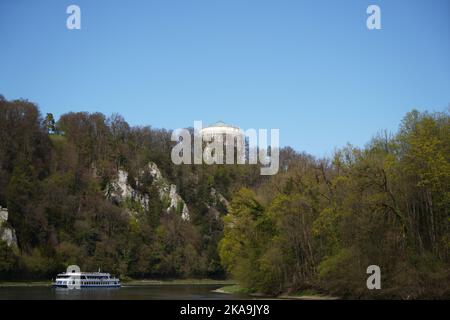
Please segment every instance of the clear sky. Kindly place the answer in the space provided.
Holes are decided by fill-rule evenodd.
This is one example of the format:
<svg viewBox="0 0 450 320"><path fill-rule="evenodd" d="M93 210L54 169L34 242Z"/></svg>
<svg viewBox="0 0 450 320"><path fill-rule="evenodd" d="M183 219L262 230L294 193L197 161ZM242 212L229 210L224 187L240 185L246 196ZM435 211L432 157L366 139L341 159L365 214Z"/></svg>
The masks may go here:
<svg viewBox="0 0 450 320"><path fill-rule="evenodd" d="M413 108L432 111L445 111L450 103L450 0L397 0L383 1L348 0L310 1L292 0L154 0L150 1L54 0L43 1L0 0L0 93L8 99L25 98L39 104L42 113L52 112L56 117L68 111L98 111L108 115L114 112L121 113L131 125L148 125L170 129L192 126L195 119L210 123L220 120L245 128L280 128L280 143L317 156L331 155L334 149L347 143L362 146L382 128L395 132L403 116ZM366 10L369 4L380 5L382 29L371 31L366 28ZM81 30L67 30L66 25L66 7L75 3L81 7Z"/></svg>

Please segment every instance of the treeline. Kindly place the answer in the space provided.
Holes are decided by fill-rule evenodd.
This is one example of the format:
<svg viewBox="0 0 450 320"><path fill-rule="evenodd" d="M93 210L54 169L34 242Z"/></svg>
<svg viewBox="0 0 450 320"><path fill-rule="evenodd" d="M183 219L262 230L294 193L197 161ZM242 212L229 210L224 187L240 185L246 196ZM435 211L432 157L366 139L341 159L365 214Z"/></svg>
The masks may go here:
<svg viewBox="0 0 450 320"><path fill-rule="evenodd" d="M261 176L259 166L239 165L173 165L170 156L172 145L170 131L148 127L130 127L120 115L105 116L99 113L67 113L55 122L49 114L43 119L36 105L25 100L8 101L0 95L0 205L9 209L8 225L16 230L18 247L10 247L0 240L0 279L49 279L72 263L86 270L102 269L124 277L225 277L229 275L250 291L278 294L286 292L297 293L308 290L345 297L363 298L370 297L405 298L450 297L450 120L448 112L431 114L414 111L407 114L396 135L380 134L364 148L347 147L337 151L331 159L320 159L286 148L280 150L280 172L274 176ZM128 172L130 185L150 161L156 163L166 179L177 186L177 190L188 205L191 221L183 221L178 213L168 214L151 179L138 187L149 197L149 207L136 209L136 203L114 203L105 197L105 191L120 169ZM381 268L382 290L368 290L366 286L368 265L377 265ZM212 187L231 201L228 208L218 204L212 193Z"/></svg>
<svg viewBox="0 0 450 320"><path fill-rule="evenodd" d="M310 290L342 297L364 298L375 297L412 299L417 298L450 298L450 118L448 113L421 113L414 111L407 114L396 136L380 134L363 149L348 146L336 152L332 159L316 159L285 150L281 173L253 190L243 188L233 198L230 212L225 218L224 238L220 242L220 256L225 267L242 286L252 291L276 294L285 292L298 293ZM381 290L368 290L366 285L368 265L378 265L381 269Z"/></svg>
<svg viewBox="0 0 450 320"><path fill-rule="evenodd" d="M249 185L248 181L259 181L256 168L249 167L209 166L174 166L170 158L172 144L169 131L147 127L130 127L119 114L107 117L99 113L70 113L62 115L56 123L51 115L42 117L36 105L25 100L8 101L0 96L0 205L9 209L8 224L17 231L18 248L8 247L5 242L0 241L0 279L49 279L73 264L79 265L84 271L101 269L125 277L225 277L216 248L222 235L223 224L217 216L226 212L226 208L214 207L214 200L211 195L211 187L229 198L234 186ZM166 179L178 186L179 192L188 205L191 218L190 222L183 221L178 214L167 214L159 196L159 192L150 181L140 186L140 191L149 195L149 206L145 211L141 208L130 215L130 209L135 209L135 204L128 202L117 205L105 198L105 190L108 184L117 177L118 170L123 169L129 173L128 182L132 183L142 168L146 167L150 161L156 163Z"/></svg>

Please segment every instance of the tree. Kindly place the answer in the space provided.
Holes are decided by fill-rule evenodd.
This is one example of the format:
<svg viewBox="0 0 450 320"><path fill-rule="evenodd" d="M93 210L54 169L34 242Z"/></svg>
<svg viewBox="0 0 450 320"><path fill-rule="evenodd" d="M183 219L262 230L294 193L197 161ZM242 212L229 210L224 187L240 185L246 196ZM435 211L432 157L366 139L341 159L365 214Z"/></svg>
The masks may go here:
<svg viewBox="0 0 450 320"><path fill-rule="evenodd" d="M47 114L44 120L44 125L47 130L47 131L49 134L53 134L57 132L56 127L54 117L52 113L47 113Z"/></svg>

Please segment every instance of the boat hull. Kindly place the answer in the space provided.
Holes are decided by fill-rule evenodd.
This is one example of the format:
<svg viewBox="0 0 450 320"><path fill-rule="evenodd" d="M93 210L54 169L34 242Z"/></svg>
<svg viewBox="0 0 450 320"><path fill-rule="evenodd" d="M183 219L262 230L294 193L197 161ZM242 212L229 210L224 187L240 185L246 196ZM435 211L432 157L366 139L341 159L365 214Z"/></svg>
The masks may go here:
<svg viewBox="0 0 450 320"><path fill-rule="evenodd" d="M119 288L122 286L119 284L114 284L96 285L82 285L84 284L80 285L80 289L93 288ZM57 288L69 288L66 284L54 284L53 282L52 287ZM70 288L74 288L71 286L70 286Z"/></svg>

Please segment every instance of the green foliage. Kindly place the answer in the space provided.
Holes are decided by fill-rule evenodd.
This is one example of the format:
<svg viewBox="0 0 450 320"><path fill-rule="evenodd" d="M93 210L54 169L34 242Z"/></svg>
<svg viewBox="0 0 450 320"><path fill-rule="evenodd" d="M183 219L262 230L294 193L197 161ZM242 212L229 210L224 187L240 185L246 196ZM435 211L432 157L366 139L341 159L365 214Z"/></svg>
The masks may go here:
<svg viewBox="0 0 450 320"><path fill-rule="evenodd" d="M62 115L56 124L50 114L43 121L36 106L26 100L9 101L0 98L0 205L9 209L8 227L16 229L18 248L10 248L0 240L0 278L50 278L70 264L79 264L83 270L103 269L125 277L223 277L227 271L246 290L273 294L310 290L347 297L368 298L450 298L450 118L448 113L431 114L414 111L406 115L397 135L379 134L362 150L349 145L337 151L331 159L316 159L288 148L280 149L280 173L271 177L261 175L256 165L206 165L176 166L170 161L171 132L147 127L130 127L120 115L113 115L108 118L99 113L70 113ZM183 221L180 216L181 205L168 214L169 199L160 197L158 183L147 173L141 174L151 161L157 164L167 184L174 184L189 208L191 222ZM148 199L148 206L130 198L118 204L107 199L108 189L120 169L127 170L129 183ZM373 291L366 288L366 268L374 263L382 269L382 291ZM218 193L232 200L229 204L220 200Z"/></svg>
<svg viewBox="0 0 450 320"><path fill-rule="evenodd" d="M5 241L0 240L0 279L10 279L15 277L18 266L18 258L16 253L13 248L9 247Z"/></svg>
<svg viewBox="0 0 450 320"><path fill-rule="evenodd" d="M44 120L44 126L49 134L53 134L56 133L56 126L54 117L52 113L47 113L47 114Z"/></svg>
<svg viewBox="0 0 450 320"><path fill-rule="evenodd" d="M349 146L337 151L332 160L316 160L288 149L281 152L281 173L256 188L257 194L245 189L234 196L230 214L224 218L225 233L218 247L225 268L243 285L251 290L275 294L285 291L297 292L308 289L344 297L365 298L387 297L392 298L449 298L450 276L449 240L450 236L449 196L450 184L450 117L446 114L422 114L414 111L405 117L397 136L378 135L364 150ZM371 264L379 265L382 271L382 290L368 290L366 286L366 268ZM265 230L259 241L255 241L259 223L266 219L272 227ZM256 198L267 205L264 209L255 204Z"/></svg>
<svg viewBox="0 0 450 320"><path fill-rule="evenodd" d="M267 236L259 230L259 223L262 217L263 207L256 201L254 193L248 189L241 189L235 196L231 204L231 208L229 213L224 219L225 228L224 231L224 236L219 245L219 253L222 262L226 269L241 283L246 287L250 289L258 289L258 279L257 275L261 272L258 257L258 253L261 249L261 245L264 245L263 237Z"/></svg>
<svg viewBox="0 0 450 320"><path fill-rule="evenodd" d="M171 132L147 127L131 128L120 115L113 115L108 118L99 113L70 113L62 115L56 124L51 113L42 119L36 106L28 101L10 101L0 99L0 205L9 209L9 225L16 230L19 250L15 253L2 247L5 255L0 272L2 278L14 277L21 278L49 278L70 264L77 264L84 270L96 270L100 268L127 277L203 277L208 276L223 277L223 269L220 264L216 248L222 232L222 224L207 208L211 187L216 186L207 182L206 176L217 176L217 188L228 188L227 174L215 168L207 173L197 172L197 168L185 168L175 167L170 160ZM140 202L128 198L122 203L111 203L105 196L112 180L116 179L119 168L129 172L129 184L135 184L134 178L148 166L149 161L156 163L163 174L166 183L176 183L188 205L194 223L182 222L178 215L183 206L178 205L176 212L166 213L170 199L160 199L159 187L150 174L145 173L134 187L149 199L145 209Z"/></svg>

